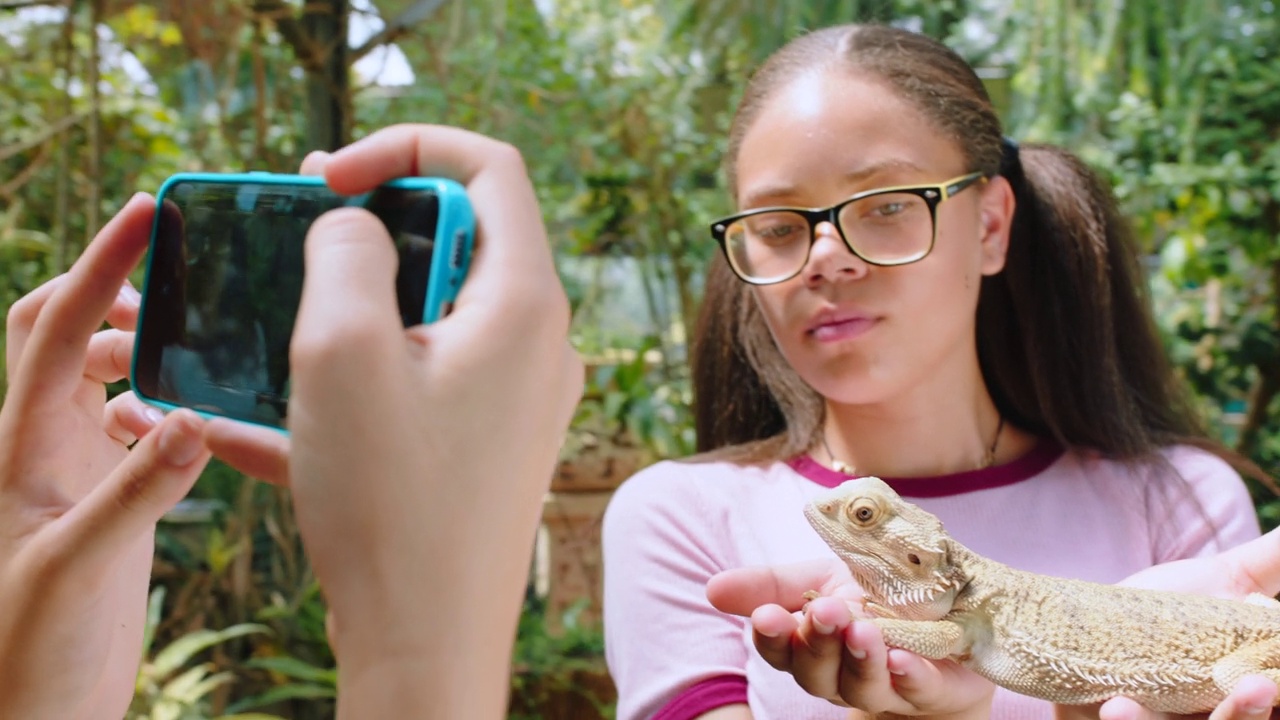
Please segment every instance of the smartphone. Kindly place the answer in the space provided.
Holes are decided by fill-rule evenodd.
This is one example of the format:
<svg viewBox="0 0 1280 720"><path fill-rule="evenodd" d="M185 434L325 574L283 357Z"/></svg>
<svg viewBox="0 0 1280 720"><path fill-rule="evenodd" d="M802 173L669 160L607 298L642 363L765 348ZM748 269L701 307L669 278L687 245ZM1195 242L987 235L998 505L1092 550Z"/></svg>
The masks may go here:
<svg viewBox="0 0 1280 720"><path fill-rule="evenodd" d="M363 195L345 196L335 193L318 177L261 173L229 174L188 173L169 177L159 190L146 267L131 373L131 388L141 400L165 410L186 406L206 416L227 417L286 431L290 386L289 349L303 284L303 242L313 221L326 211L345 206L363 207L381 220L398 249L399 265L395 286L404 326L433 322L447 313L468 271L474 239L474 216L463 186L443 178L397 178Z"/></svg>

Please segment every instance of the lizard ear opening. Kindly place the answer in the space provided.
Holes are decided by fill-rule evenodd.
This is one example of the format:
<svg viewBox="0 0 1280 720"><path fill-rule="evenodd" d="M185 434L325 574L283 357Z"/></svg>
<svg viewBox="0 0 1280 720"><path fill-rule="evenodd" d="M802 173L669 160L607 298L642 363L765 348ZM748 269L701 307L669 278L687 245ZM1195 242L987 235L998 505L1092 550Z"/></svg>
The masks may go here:
<svg viewBox="0 0 1280 720"><path fill-rule="evenodd" d="M910 563L914 565L920 565L921 563L920 557L914 553L909 553L907 558Z"/></svg>

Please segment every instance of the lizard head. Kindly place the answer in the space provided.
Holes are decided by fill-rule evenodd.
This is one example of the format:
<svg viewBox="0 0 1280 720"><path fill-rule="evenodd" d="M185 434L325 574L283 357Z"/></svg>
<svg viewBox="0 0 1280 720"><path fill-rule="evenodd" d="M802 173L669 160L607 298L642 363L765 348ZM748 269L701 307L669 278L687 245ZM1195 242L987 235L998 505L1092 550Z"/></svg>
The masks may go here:
<svg viewBox="0 0 1280 720"><path fill-rule="evenodd" d="M937 517L904 500L879 478L865 477L847 482L813 499L805 508L806 518L821 537L846 564L865 594L869 609L879 615L914 620L936 620L949 612L957 594L964 584L963 574L953 562L950 539Z"/></svg>

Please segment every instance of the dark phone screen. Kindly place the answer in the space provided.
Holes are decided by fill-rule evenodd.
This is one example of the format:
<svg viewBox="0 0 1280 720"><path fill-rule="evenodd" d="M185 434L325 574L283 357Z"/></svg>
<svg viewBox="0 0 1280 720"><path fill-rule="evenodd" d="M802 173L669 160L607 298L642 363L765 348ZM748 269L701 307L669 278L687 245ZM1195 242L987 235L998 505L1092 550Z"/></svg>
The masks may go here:
<svg viewBox="0 0 1280 720"><path fill-rule="evenodd" d="M343 197L322 186L182 181L171 186L160 209L138 336L134 380L142 394L160 401L281 428L286 417L290 385L288 353L303 282L303 243L311 223L324 212L344 205L362 206L380 217L396 244L400 260L396 288L405 327L421 324L438 220L438 198L434 191L383 187L362 196Z"/></svg>

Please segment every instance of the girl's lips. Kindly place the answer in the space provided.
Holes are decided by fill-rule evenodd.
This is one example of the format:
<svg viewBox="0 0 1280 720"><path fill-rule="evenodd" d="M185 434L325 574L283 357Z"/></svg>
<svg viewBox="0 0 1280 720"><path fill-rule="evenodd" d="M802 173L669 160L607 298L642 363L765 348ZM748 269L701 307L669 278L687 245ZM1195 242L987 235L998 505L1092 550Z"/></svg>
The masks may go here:
<svg viewBox="0 0 1280 720"><path fill-rule="evenodd" d="M861 317L850 318L850 319L827 322L819 325L808 332L811 337L820 342L834 342L859 337L871 329L879 321L875 318Z"/></svg>

